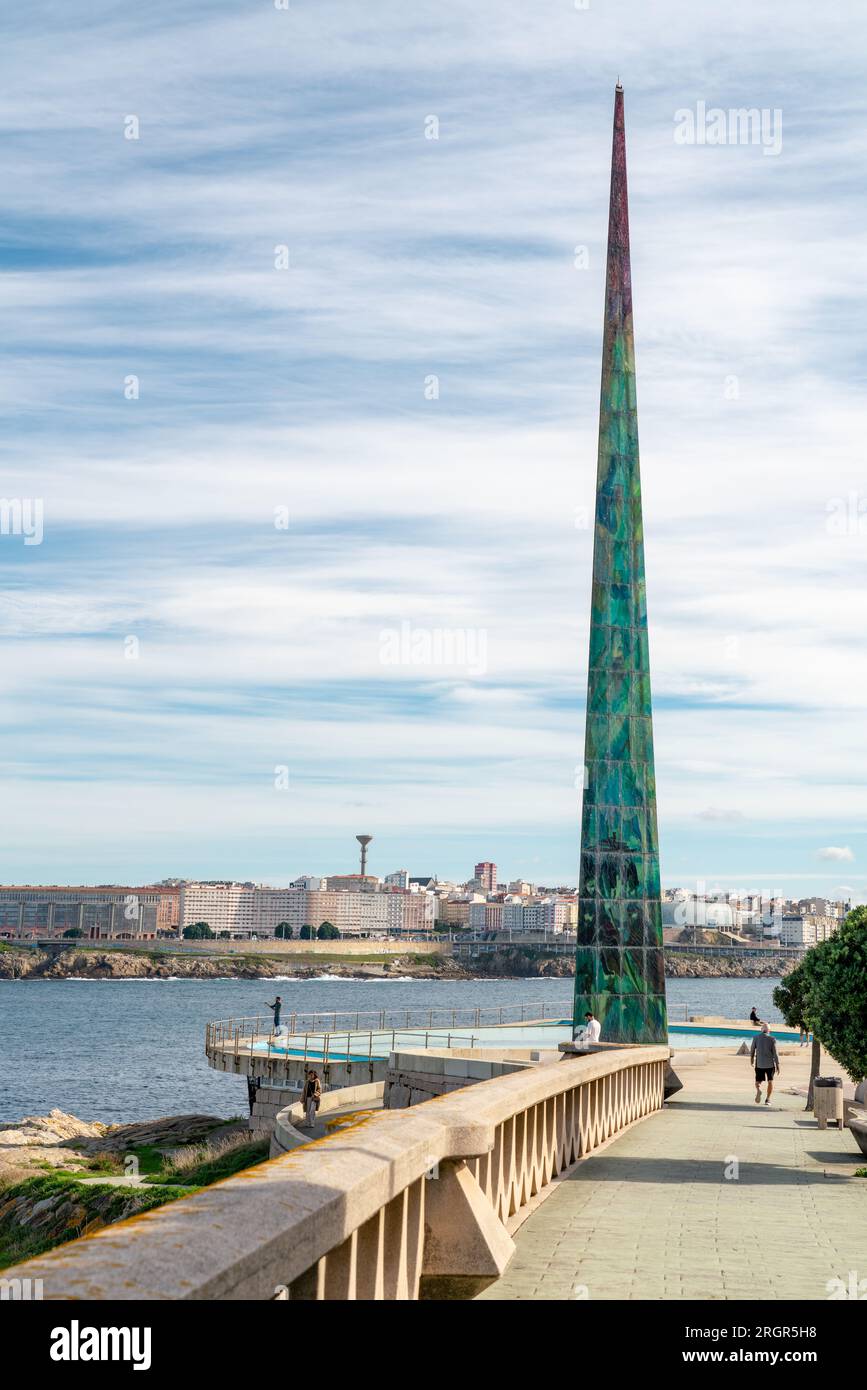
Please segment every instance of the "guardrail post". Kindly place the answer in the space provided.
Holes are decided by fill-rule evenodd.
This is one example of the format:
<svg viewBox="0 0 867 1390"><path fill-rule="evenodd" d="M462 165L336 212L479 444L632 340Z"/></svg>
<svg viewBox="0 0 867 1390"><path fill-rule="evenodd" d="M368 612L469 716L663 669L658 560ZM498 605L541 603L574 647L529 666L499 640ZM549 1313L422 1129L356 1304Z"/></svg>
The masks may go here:
<svg viewBox="0 0 867 1390"><path fill-rule="evenodd" d="M425 1185L425 1237L422 1270L422 1279L427 1297L461 1292L466 1296L478 1291L500 1276L509 1264L516 1247L464 1159L442 1160L438 1166L437 1177Z"/></svg>

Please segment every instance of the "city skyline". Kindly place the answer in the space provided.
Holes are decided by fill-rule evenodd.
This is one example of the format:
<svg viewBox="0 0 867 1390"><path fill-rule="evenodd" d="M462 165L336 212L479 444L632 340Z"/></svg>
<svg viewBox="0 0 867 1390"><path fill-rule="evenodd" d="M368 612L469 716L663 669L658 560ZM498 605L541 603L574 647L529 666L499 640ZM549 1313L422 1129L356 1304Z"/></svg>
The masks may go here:
<svg viewBox="0 0 867 1390"><path fill-rule="evenodd" d="M390 3L363 46L350 9L246 15L160 2L140 16L97 5L86 34L52 13L56 50L47 53L39 8L14 18L5 93L8 330L3 343L5 496L44 503L41 544L0 534L7 662L0 701L7 730L4 775L8 816L0 872L5 881L147 881L171 872L264 879L290 857L310 874L353 863L341 846L358 824L395 848L390 860L453 875L484 850L510 877L576 881L610 93L618 69L629 91L631 180L662 884L705 880L867 897L864 776L859 766L864 588L859 572L867 520L860 454L864 286L854 270L861 233L859 66L846 15L826 17L817 51L814 9L794 3L780 32L741 0L729 12L742 41L720 54L717 22L673 4L553 11L516 46L500 38L499 4L456 5L417 39L417 19ZM767 112L767 140L714 147L696 128L712 109Z"/></svg>

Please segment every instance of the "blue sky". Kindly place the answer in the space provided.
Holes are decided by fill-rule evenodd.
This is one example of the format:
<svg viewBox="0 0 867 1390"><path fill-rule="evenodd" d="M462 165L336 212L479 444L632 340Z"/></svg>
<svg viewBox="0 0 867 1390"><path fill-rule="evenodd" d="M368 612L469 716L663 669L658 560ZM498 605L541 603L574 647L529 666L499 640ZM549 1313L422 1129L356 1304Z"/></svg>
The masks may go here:
<svg viewBox="0 0 867 1390"><path fill-rule="evenodd" d="M354 833L373 832L370 867L465 876L479 857L542 882L575 881L582 749L610 128L614 80L626 89L640 421L663 880L867 896L864 744L867 493L865 478L864 19L859 5L639 3L635 0L417 3L152 3L139 12L97 1L84 12L36 0L10 20L0 94L2 179L0 393L3 496L43 501L43 544L0 534L4 817L0 869L4 881L141 881L170 874L272 880L354 866ZM675 112L698 105L782 112L782 148L677 144ZM385 660L388 636L439 633L459 643L452 661Z"/></svg>

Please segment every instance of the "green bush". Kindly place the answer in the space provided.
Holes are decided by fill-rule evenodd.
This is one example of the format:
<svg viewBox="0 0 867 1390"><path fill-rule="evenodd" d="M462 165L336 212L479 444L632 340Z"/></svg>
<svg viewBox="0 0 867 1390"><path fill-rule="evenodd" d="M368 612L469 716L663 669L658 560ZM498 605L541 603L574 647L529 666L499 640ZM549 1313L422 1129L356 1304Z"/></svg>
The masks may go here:
<svg viewBox="0 0 867 1390"><path fill-rule="evenodd" d="M807 951L799 964L774 991L774 1002L790 1026L797 1027L803 1022L853 1081L860 1082L867 1074L867 906L854 909L833 936Z"/></svg>
<svg viewBox="0 0 867 1390"><path fill-rule="evenodd" d="M215 939L215 933L206 922L197 922L184 928L182 934L184 939L190 940Z"/></svg>

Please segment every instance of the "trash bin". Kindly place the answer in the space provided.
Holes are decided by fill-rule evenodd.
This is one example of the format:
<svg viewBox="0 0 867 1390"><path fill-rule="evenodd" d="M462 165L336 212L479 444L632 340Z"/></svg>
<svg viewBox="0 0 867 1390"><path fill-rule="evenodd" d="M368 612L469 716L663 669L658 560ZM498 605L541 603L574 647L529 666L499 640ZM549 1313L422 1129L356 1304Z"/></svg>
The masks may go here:
<svg viewBox="0 0 867 1390"><path fill-rule="evenodd" d="M830 1076L832 1077L816 1077L814 1081L813 1108L819 1129L825 1129L829 1121L836 1121L839 1129L843 1127L843 1114L842 1077Z"/></svg>

